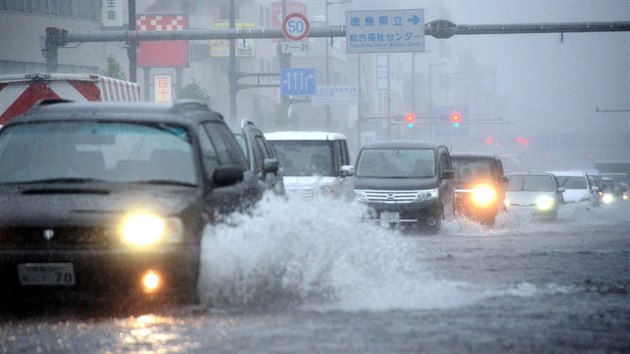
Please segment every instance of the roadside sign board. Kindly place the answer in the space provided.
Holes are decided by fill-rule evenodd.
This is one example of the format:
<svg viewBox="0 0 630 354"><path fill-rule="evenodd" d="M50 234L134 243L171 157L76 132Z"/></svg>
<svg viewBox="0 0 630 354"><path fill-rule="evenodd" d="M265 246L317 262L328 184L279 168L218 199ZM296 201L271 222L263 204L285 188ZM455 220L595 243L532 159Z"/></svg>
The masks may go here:
<svg viewBox="0 0 630 354"><path fill-rule="evenodd" d="M230 40L226 39L218 39L214 40L210 40L210 55L213 57L229 57L230 53ZM236 49L236 57L251 57L255 55L255 41L252 39L244 39L235 41ZM234 26L238 29L251 29L255 27L254 22L236 22ZM229 22L216 22L212 24L214 29L229 29Z"/></svg>
<svg viewBox="0 0 630 354"><path fill-rule="evenodd" d="M271 11L271 28L281 28L283 17L283 5L285 9L285 14L296 13L300 13L306 16L307 14L307 5L301 2L288 0L282 1L275 1L271 3L272 8Z"/></svg>
<svg viewBox="0 0 630 354"><path fill-rule="evenodd" d="M316 76L314 68L280 68L280 86L281 96L310 96L316 94Z"/></svg>
<svg viewBox="0 0 630 354"><path fill-rule="evenodd" d="M299 53L303 53L305 54L309 52L309 45L308 41L292 41L288 42L283 42L279 45L281 45L281 52L284 53L291 53L295 54Z"/></svg>
<svg viewBox="0 0 630 354"><path fill-rule="evenodd" d="M154 102L159 103L172 103L173 99L172 75L154 75L154 87L153 85L154 93Z"/></svg>
<svg viewBox="0 0 630 354"><path fill-rule="evenodd" d="M358 105L358 87L355 85L344 86L328 85L317 86L316 94L312 97L312 104L317 105Z"/></svg>
<svg viewBox="0 0 630 354"><path fill-rule="evenodd" d="M425 50L424 37L425 33L424 28L425 19L423 9L408 9L406 10L376 10L346 11L346 33L347 53L405 52L421 52Z"/></svg>
<svg viewBox="0 0 630 354"><path fill-rule="evenodd" d="M307 37L310 31L310 25L308 20L306 16L300 13L292 13L287 15L286 15L282 22L282 26L281 27L283 35L289 40L294 41L299 41Z"/></svg>

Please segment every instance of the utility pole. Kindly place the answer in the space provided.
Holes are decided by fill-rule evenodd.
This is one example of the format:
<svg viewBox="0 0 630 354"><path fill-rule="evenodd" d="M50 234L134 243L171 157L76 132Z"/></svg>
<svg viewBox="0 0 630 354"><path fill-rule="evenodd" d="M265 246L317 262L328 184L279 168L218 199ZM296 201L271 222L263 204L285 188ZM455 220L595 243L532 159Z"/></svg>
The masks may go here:
<svg viewBox="0 0 630 354"><path fill-rule="evenodd" d="M236 122L237 118L237 110L236 99L238 88L236 68L236 44L235 39L229 39L230 46L228 79L229 83L230 101L230 122ZM235 7L234 0L230 0L229 11L229 28L233 30L235 27Z"/></svg>
<svg viewBox="0 0 630 354"><path fill-rule="evenodd" d="M138 41L135 39L129 39L127 42L128 47L127 52L129 63L129 80L132 82L137 82L137 47ZM128 27L129 31L136 31L136 0L128 0ZM144 89L147 90L147 88Z"/></svg>

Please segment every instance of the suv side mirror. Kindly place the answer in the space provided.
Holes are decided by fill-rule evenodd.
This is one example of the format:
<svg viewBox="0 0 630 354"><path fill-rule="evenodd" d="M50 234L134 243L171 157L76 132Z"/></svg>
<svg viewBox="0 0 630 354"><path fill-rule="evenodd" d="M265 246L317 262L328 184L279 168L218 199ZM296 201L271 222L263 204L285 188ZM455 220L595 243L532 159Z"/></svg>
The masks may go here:
<svg viewBox="0 0 630 354"><path fill-rule="evenodd" d="M442 178L445 179L454 179L455 175L455 171L453 170L446 170L442 171Z"/></svg>
<svg viewBox="0 0 630 354"><path fill-rule="evenodd" d="M508 177L504 176L500 176L499 179L500 182L503 183L507 183L508 181Z"/></svg>
<svg viewBox="0 0 630 354"><path fill-rule="evenodd" d="M341 177L346 177L354 175L355 171L354 166L352 165L342 165L340 169L341 175Z"/></svg>
<svg viewBox="0 0 630 354"><path fill-rule="evenodd" d="M263 160L263 164L262 169L264 173L271 173L276 174L278 171L279 167L279 163L277 159L270 158L266 158Z"/></svg>
<svg viewBox="0 0 630 354"><path fill-rule="evenodd" d="M599 188L596 186L592 186L591 188L591 192L595 193L599 192Z"/></svg>
<svg viewBox="0 0 630 354"><path fill-rule="evenodd" d="M563 193L565 192L565 188L563 187L559 187L557 190L558 193Z"/></svg>
<svg viewBox="0 0 630 354"><path fill-rule="evenodd" d="M243 180L243 170L241 167L234 165L219 165L215 170L212 176L213 186L216 187L228 186L233 185Z"/></svg>

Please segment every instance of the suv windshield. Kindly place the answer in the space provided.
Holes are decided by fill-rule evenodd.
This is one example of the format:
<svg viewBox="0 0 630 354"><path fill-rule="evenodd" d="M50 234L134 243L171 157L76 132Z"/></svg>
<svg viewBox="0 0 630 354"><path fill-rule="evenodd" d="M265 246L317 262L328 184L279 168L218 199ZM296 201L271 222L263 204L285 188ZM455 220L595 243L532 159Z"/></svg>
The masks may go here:
<svg viewBox="0 0 630 354"><path fill-rule="evenodd" d="M493 164L494 160L479 158L462 158L452 157L452 164L455 171L455 182L467 182L491 179L491 175L496 174Z"/></svg>
<svg viewBox="0 0 630 354"><path fill-rule="evenodd" d="M358 161L356 175L358 177L395 178L407 178L430 177L435 175L434 149L422 149L400 148L393 149L383 148L377 149L367 149L363 150Z"/></svg>
<svg viewBox="0 0 630 354"><path fill-rule="evenodd" d="M49 182L57 180L64 182L95 180L101 180L113 182L155 182L159 183L196 184L196 175L193 160L193 151L187 130L181 126L168 124L139 124L116 122L48 122L24 124L6 127L0 136L0 183L25 183L43 181Z"/></svg>
<svg viewBox="0 0 630 354"><path fill-rule="evenodd" d="M325 176L335 176L333 168L334 166L333 155L334 157L333 145L331 141L311 141L289 140L283 141L272 141L274 147L278 154L279 161L284 170L284 176L312 176L316 175Z"/></svg>

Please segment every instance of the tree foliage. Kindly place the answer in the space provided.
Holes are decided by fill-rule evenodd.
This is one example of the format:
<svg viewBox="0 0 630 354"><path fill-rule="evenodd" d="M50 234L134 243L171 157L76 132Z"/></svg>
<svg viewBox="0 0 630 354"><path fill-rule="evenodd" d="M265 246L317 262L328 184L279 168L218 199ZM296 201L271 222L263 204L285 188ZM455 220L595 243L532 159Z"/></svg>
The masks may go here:
<svg viewBox="0 0 630 354"><path fill-rule="evenodd" d="M127 78L122 69L121 65L118 63L113 55L109 55L107 58L107 65L106 69L101 71L102 75L117 79L123 80L127 80Z"/></svg>
<svg viewBox="0 0 630 354"><path fill-rule="evenodd" d="M211 99L206 89L201 87L196 79L191 78L191 82L183 87L179 91L178 89L176 93L178 99L193 99L198 100L207 104L211 104Z"/></svg>

